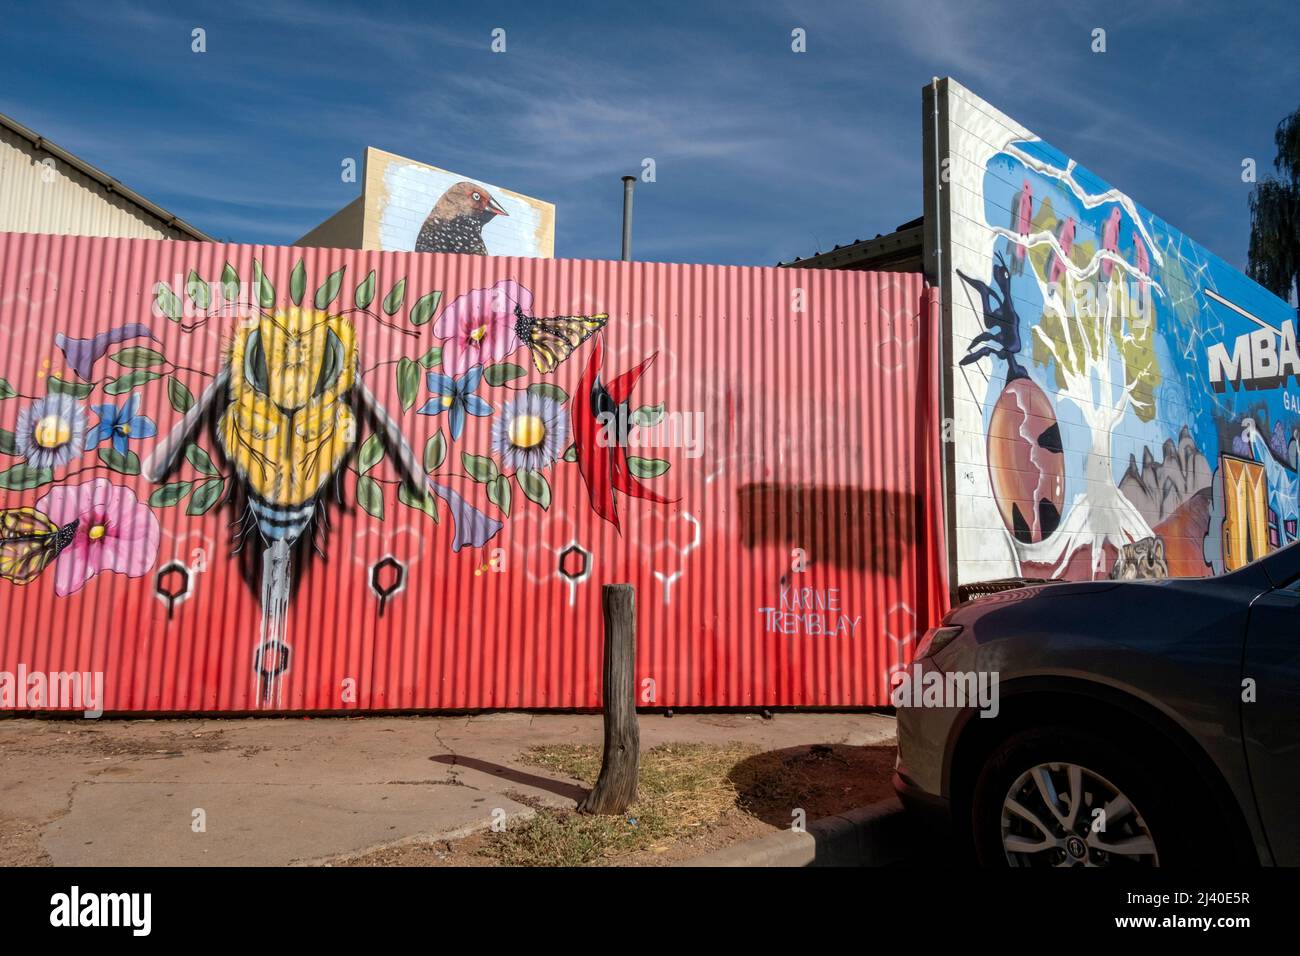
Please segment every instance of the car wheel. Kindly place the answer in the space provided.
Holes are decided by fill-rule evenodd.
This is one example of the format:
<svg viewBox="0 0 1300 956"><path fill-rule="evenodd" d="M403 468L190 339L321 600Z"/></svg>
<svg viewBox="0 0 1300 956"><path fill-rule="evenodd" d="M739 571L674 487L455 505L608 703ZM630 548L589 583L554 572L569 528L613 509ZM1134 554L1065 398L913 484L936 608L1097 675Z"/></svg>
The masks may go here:
<svg viewBox="0 0 1300 956"><path fill-rule="evenodd" d="M1166 799L1153 762L1140 764L1103 739L1069 727L1053 727L1020 732L995 749L977 779L972 804L972 829L978 863L985 866L1120 867L1152 867L1170 863L1175 850L1188 846L1174 813L1172 799Z"/></svg>

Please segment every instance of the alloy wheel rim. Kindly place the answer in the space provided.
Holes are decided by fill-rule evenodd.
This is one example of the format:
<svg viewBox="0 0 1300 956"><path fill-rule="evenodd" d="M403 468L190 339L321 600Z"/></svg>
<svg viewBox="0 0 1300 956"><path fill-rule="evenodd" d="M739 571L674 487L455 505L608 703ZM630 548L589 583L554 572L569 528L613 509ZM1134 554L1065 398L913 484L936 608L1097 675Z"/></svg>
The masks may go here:
<svg viewBox="0 0 1300 956"><path fill-rule="evenodd" d="M1015 779L1002 802L1000 838L1009 866L1099 867L1106 866L1129 866L1150 867L1160 865L1157 848L1145 819L1130 799L1105 777L1079 764L1064 762L1037 763Z"/></svg>

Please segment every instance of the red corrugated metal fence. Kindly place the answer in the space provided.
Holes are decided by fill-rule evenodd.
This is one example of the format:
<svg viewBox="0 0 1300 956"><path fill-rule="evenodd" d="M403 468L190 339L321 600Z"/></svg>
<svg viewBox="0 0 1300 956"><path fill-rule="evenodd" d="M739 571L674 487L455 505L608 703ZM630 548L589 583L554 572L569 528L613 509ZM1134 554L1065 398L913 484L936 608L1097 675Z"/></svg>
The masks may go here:
<svg viewBox="0 0 1300 956"><path fill-rule="evenodd" d="M4 337L0 506L6 510L0 673L103 672L108 712L597 707L600 698L600 583L629 580L639 591L638 675L645 704L665 707L884 706L887 674L944 604L933 302L918 275L391 253L22 235L0 235L0 332ZM352 453L322 491L314 525L295 548L282 648L259 662L255 655L267 636L262 535L248 514L249 467L218 438L223 407L239 398L224 384L175 472L157 483L138 472L221 370L236 340L235 388L261 389L256 355L238 330L261 327L272 379L298 360L274 345L296 297L310 310L319 296L324 316L348 312L358 373L441 490L431 495L436 521L402 488L396 452L359 411ZM610 316L547 375L535 370L513 306L529 317ZM604 389L636 414L628 447L605 448L583 430ZM510 422L527 411L545 428L530 460L512 454ZM634 385L620 376L654 356ZM304 359L315 382L322 353ZM450 368L476 358L478 375ZM336 400L358 408L356 388ZM265 674L280 670L268 699Z"/></svg>

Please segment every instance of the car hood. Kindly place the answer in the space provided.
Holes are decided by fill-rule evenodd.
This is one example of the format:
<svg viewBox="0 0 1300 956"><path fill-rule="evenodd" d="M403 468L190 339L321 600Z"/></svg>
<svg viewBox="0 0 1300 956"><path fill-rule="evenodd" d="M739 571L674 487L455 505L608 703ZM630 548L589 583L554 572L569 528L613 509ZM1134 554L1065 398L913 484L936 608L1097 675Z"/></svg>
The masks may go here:
<svg viewBox="0 0 1300 956"><path fill-rule="evenodd" d="M961 619L973 610L982 613L996 606L1011 605L1043 596L1061 597L1096 594L1112 590L1120 586L1122 582L1106 580L1079 582L1059 582L1031 585L995 593L965 602L952 609L944 619L944 623L961 623Z"/></svg>

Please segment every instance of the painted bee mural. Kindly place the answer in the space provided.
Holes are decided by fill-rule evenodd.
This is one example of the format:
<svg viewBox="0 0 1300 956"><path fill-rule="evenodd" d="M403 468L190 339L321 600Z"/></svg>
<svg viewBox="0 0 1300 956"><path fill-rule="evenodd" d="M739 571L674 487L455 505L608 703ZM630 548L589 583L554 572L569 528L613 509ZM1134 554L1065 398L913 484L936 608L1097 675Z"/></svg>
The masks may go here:
<svg viewBox="0 0 1300 956"><path fill-rule="evenodd" d="M397 425L360 379L354 325L344 316L296 306L272 312L263 311L238 325L221 372L145 463L144 474L153 482L164 482L206 419L216 414L216 438L246 489L245 535L255 528L263 543L261 587L262 625L255 663L260 704L277 703L290 652L285 639L285 623L291 590L290 550L323 512L321 492L347 459L356 442L358 416L369 419L408 486L418 495L424 495L424 475Z"/></svg>
<svg viewBox="0 0 1300 956"><path fill-rule="evenodd" d="M615 490L631 493L618 468L650 481L668 472L669 461L622 454L614 472L592 472L595 436L573 416L588 414L590 384L579 401L561 384L567 361L592 339L599 348L610 316L535 309L531 290L512 277L461 292L445 304L439 290L408 295L406 276L388 277L384 294L375 269L345 290L346 265L330 272L311 293L304 259L294 262L281 295L256 257L244 283L231 262L214 281L189 268L181 287L155 282L152 317L103 329L89 325L53 334L51 356L0 381L0 412L16 408L0 433L0 579L8 586L37 584L49 570L54 597L74 601L137 600L146 581L165 608L169 636L188 634L187 611L222 614L232 571L258 602L256 633L248 636L253 683L234 692L232 707L279 708L301 700L297 688L287 689L294 643L329 627L312 605L291 621L297 583L309 581L337 544L347 557L329 568L330 583L354 573L348 593L373 597L376 618L415 581L410 570L442 539L454 553L484 549L514 516L546 513L564 488L585 489L597 514ZM231 565L211 577L212 515L229 519ZM651 396L636 418L648 427L667 412ZM501 567L496 552L467 558L475 567ZM118 575L141 581L123 593L106 580ZM179 643L157 646L165 653L194 651ZM644 501L669 500L640 487ZM558 559L549 573L566 582ZM381 343L368 337L383 327Z"/></svg>

